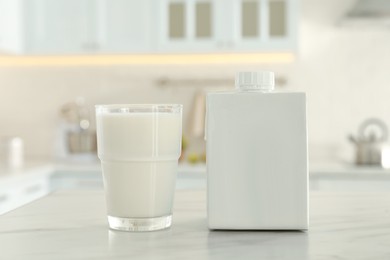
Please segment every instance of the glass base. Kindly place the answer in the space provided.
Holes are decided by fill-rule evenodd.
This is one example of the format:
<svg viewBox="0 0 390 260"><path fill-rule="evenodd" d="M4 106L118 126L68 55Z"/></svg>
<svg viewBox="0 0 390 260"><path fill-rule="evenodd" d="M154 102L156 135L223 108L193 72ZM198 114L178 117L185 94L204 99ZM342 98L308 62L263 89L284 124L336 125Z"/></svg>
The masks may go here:
<svg viewBox="0 0 390 260"><path fill-rule="evenodd" d="M136 231L140 232L145 231L152 231L164 229L170 227L172 222L172 214L167 216L152 218L124 218L118 217L108 216L108 221L110 229L125 231Z"/></svg>

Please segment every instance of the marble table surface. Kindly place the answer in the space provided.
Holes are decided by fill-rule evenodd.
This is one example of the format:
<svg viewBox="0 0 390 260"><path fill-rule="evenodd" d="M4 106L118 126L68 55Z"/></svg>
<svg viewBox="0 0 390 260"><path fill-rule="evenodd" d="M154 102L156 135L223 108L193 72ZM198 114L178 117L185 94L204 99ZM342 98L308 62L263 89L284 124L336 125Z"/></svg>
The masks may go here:
<svg viewBox="0 0 390 260"><path fill-rule="evenodd" d="M310 227L309 232L287 231L209 231L206 224L206 190L176 190L173 226L167 230L143 233L131 233L108 230L106 222L103 191L67 191L59 191L8 213L0 217L0 259L165 259L349 259L390 259L390 193L311 193L310 204Z"/></svg>

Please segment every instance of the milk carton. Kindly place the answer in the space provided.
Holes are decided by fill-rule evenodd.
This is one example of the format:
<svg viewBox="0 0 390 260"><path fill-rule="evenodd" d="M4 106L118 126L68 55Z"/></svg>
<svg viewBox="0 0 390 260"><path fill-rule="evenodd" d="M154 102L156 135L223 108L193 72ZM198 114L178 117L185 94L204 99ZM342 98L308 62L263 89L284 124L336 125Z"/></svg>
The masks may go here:
<svg viewBox="0 0 390 260"><path fill-rule="evenodd" d="M211 93L207 95L206 138L207 142L208 224L210 229L267 230L308 230L308 178L306 104L304 93L274 91L274 74L270 72L240 72L236 78L236 91Z"/></svg>

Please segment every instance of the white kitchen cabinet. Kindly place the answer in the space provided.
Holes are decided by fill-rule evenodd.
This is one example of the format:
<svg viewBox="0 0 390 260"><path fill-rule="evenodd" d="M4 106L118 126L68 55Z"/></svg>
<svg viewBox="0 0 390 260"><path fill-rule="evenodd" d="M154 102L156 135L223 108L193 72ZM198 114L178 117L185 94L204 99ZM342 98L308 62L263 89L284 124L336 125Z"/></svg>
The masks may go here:
<svg viewBox="0 0 390 260"><path fill-rule="evenodd" d="M296 50L298 6L298 0L161 0L157 1L149 0L138 1L134 0L0 0L0 52L23 54L79 54L102 53L192 53L292 51Z"/></svg>
<svg viewBox="0 0 390 260"><path fill-rule="evenodd" d="M16 208L42 197L46 195L50 192L49 181L49 177L45 174L36 174L29 176L25 176L17 178L10 178L10 180L3 180L0 184L0 215L8 211Z"/></svg>
<svg viewBox="0 0 390 260"><path fill-rule="evenodd" d="M197 52L208 51L218 51L222 52L229 51L237 52L264 51L291 51L296 49L298 6L298 0L165 0L160 2L160 51L167 52L193 51Z"/></svg>
<svg viewBox="0 0 390 260"><path fill-rule="evenodd" d="M296 49L298 9L298 0L233 0L234 19L233 46L239 46L240 49L249 51L254 50L287 51Z"/></svg>
<svg viewBox="0 0 390 260"><path fill-rule="evenodd" d="M186 52L190 51L195 52L212 51L216 49L219 36L216 26L220 10L219 6L222 2L213 0L162 0L164 1L159 1L158 6L160 20L159 27L159 41L158 52L178 52L182 51Z"/></svg>
<svg viewBox="0 0 390 260"><path fill-rule="evenodd" d="M103 15L104 0L24 0L25 9L26 31L26 53L31 54L72 54L96 52L102 47L103 40L101 30L101 18Z"/></svg>
<svg viewBox="0 0 390 260"><path fill-rule="evenodd" d="M23 19L22 4L22 0L0 0L0 53L12 54L16 54L21 53L24 47L24 38L23 36L24 32Z"/></svg>
<svg viewBox="0 0 390 260"><path fill-rule="evenodd" d="M157 37L152 37L158 33L153 23L157 23L156 16L157 10L151 1L123 0L0 0L0 50L23 54L71 54L106 53L128 53L151 52Z"/></svg>
<svg viewBox="0 0 390 260"><path fill-rule="evenodd" d="M156 41L157 37L156 36L157 32L156 25L158 22L156 16L157 12L157 1L147 0L140 1L138 0L105 0L105 17L102 18L101 23L105 42L103 51L110 53L118 53L151 52L155 50L157 45Z"/></svg>

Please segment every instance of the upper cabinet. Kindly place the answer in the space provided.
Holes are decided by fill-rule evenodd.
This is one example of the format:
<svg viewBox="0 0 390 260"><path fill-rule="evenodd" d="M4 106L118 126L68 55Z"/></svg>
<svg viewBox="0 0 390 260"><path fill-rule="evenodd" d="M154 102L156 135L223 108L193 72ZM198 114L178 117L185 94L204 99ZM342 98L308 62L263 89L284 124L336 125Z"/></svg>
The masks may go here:
<svg viewBox="0 0 390 260"><path fill-rule="evenodd" d="M45 54L58 53L66 54L99 53L112 53L145 52L150 51L153 44L153 40L151 2L146 0L141 1L135 0L25 0L26 12L26 16L29 22L26 24L27 30L27 53L41 53Z"/></svg>
<svg viewBox="0 0 390 260"><path fill-rule="evenodd" d="M24 54L74 54L107 53L197 53L269 51L292 51L296 50L298 6L297 0L141 0L0 0L0 52L6 52Z"/></svg>
<svg viewBox="0 0 390 260"><path fill-rule="evenodd" d="M102 39L103 37L105 44L104 52L113 53L147 53L151 52L157 48L157 27L158 21L156 16L157 12L155 5L158 1L146 0L105 0L105 13L101 20Z"/></svg>
<svg viewBox="0 0 390 260"><path fill-rule="evenodd" d="M277 50L295 50L296 48L298 19L297 0L235 0L233 10L234 10L235 28L233 38L234 45L246 50L268 50L272 51Z"/></svg>
<svg viewBox="0 0 390 260"><path fill-rule="evenodd" d="M98 51L101 46L101 41L99 33L99 24L97 23L99 14L99 0L24 0L25 24L25 36L26 42L25 47L27 53L37 54L41 53L46 54L55 54L60 51L63 54L90 52Z"/></svg>
<svg viewBox="0 0 390 260"><path fill-rule="evenodd" d="M214 51L220 36L218 35L217 20L220 2L208 0L161 0L159 8L160 12L159 35L159 51L166 52L185 52L192 51L197 52Z"/></svg>
<svg viewBox="0 0 390 260"><path fill-rule="evenodd" d="M24 48L24 43L23 39L24 29L23 21L24 19L22 11L22 4L20 0L0 0L0 53L21 53Z"/></svg>
<svg viewBox="0 0 390 260"><path fill-rule="evenodd" d="M160 46L162 51L171 51L178 52L195 51L199 52L208 51L218 51L222 52L227 51L247 52L254 51L290 51L295 50L296 46L297 32L297 19L298 15L297 0L163 0L160 9L161 13L160 32Z"/></svg>

